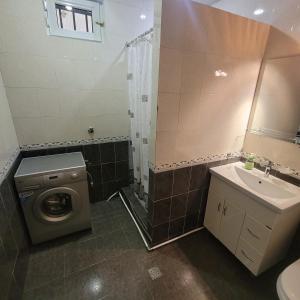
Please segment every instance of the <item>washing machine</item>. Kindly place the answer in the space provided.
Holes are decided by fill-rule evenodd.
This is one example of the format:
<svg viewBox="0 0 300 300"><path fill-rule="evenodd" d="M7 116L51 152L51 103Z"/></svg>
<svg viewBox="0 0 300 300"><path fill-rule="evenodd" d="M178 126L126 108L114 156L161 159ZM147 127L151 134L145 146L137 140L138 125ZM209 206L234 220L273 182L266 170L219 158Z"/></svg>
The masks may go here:
<svg viewBox="0 0 300 300"><path fill-rule="evenodd" d="M31 239L33 244L39 243L72 233L86 229L91 228L89 199L86 166L82 154L79 152L70 153L44 156L28 158L24 158L21 162L14 177L19 197Z"/></svg>

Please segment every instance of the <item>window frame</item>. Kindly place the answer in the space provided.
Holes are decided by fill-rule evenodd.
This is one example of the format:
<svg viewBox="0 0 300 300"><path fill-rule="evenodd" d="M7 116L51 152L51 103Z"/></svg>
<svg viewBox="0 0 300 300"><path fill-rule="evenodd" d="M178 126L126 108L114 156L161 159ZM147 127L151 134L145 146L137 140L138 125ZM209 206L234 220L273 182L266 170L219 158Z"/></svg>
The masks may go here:
<svg viewBox="0 0 300 300"><path fill-rule="evenodd" d="M63 0L45 0L44 3L47 17L47 21L48 35L73 38L93 41L102 42L102 28L99 24L103 23L101 14L102 10L100 6L102 3L85 0L71 0L67 1ZM56 4L65 6L69 5L79 9L87 10L92 12L92 24L94 32L84 32L68 30L59 27L57 20Z"/></svg>

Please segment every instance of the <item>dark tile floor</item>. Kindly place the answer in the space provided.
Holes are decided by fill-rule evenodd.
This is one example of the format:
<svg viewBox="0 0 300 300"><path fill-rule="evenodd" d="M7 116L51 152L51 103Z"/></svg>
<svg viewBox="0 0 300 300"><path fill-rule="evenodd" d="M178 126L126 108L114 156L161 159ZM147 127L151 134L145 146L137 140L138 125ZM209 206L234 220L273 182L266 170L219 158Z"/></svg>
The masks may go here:
<svg viewBox="0 0 300 300"><path fill-rule="evenodd" d="M74 235L36 247L31 251L25 283L23 298L32 300L95 299L116 300L121 299L140 300L157 299L161 300L168 299L204 299L250 299L276 299L276 292L275 285L278 274L285 267L284 262L255 279L224 247L205 230L198 232L152 252L147 252L135 227L120 199L116 198L109 203L103 202L96 203L91 205L93 231ZM162 275L159 279L152 280L147 270L158 266Z"/></svg>

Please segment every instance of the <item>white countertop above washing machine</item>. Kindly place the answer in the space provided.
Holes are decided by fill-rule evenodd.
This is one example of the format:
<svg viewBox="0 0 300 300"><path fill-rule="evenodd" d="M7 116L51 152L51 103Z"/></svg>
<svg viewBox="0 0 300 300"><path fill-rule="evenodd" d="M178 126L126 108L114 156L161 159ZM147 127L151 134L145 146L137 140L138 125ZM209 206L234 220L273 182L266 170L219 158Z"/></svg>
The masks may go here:
<svg viewBox="0 0 300 300"><path fill-rule="evenodd" d="M41 156L28 158L24 158L21 162L19 166L15 175L15 178L27 176L31 175L35 175L43 173L44 174L48 172L59 171L81 168L85 168L86 167L84 159L81 152L75 152L71 153Z"/></svg>

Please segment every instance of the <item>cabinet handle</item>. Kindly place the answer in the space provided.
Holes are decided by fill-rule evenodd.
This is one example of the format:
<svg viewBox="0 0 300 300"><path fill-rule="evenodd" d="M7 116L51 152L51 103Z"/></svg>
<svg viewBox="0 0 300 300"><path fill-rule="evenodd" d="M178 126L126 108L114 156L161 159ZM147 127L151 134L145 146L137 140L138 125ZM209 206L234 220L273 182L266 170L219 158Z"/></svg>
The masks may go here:
<svg viewBox="0 0 300 300"><path fill-rule="evenodd" d="M254 261L248 257L248 255L243 251L245 250L241 250L241 252L243 255L245 257L250 261L253 263L254 263Z"/></svg>
<svg viewBox="0 0 300 300"><path fill-rule="evenodd" d="M247 228L247 231L255 238L259 240L260 240L260 237L258 236L254 233L253 232L251 229Z"/></svg>
<svg viewBox="0 0 300 300"><path fill-rule="evenodd" d="M226 216L227 208L228 207L224 207L223 211L223 215Z"/></svg>
<svg viewBox="0 0 300 300"><path fill-rule="evenodd" d="M217 209L219 213L221 209L221 203L219 201L218 206L218 208Z"/></svg>

